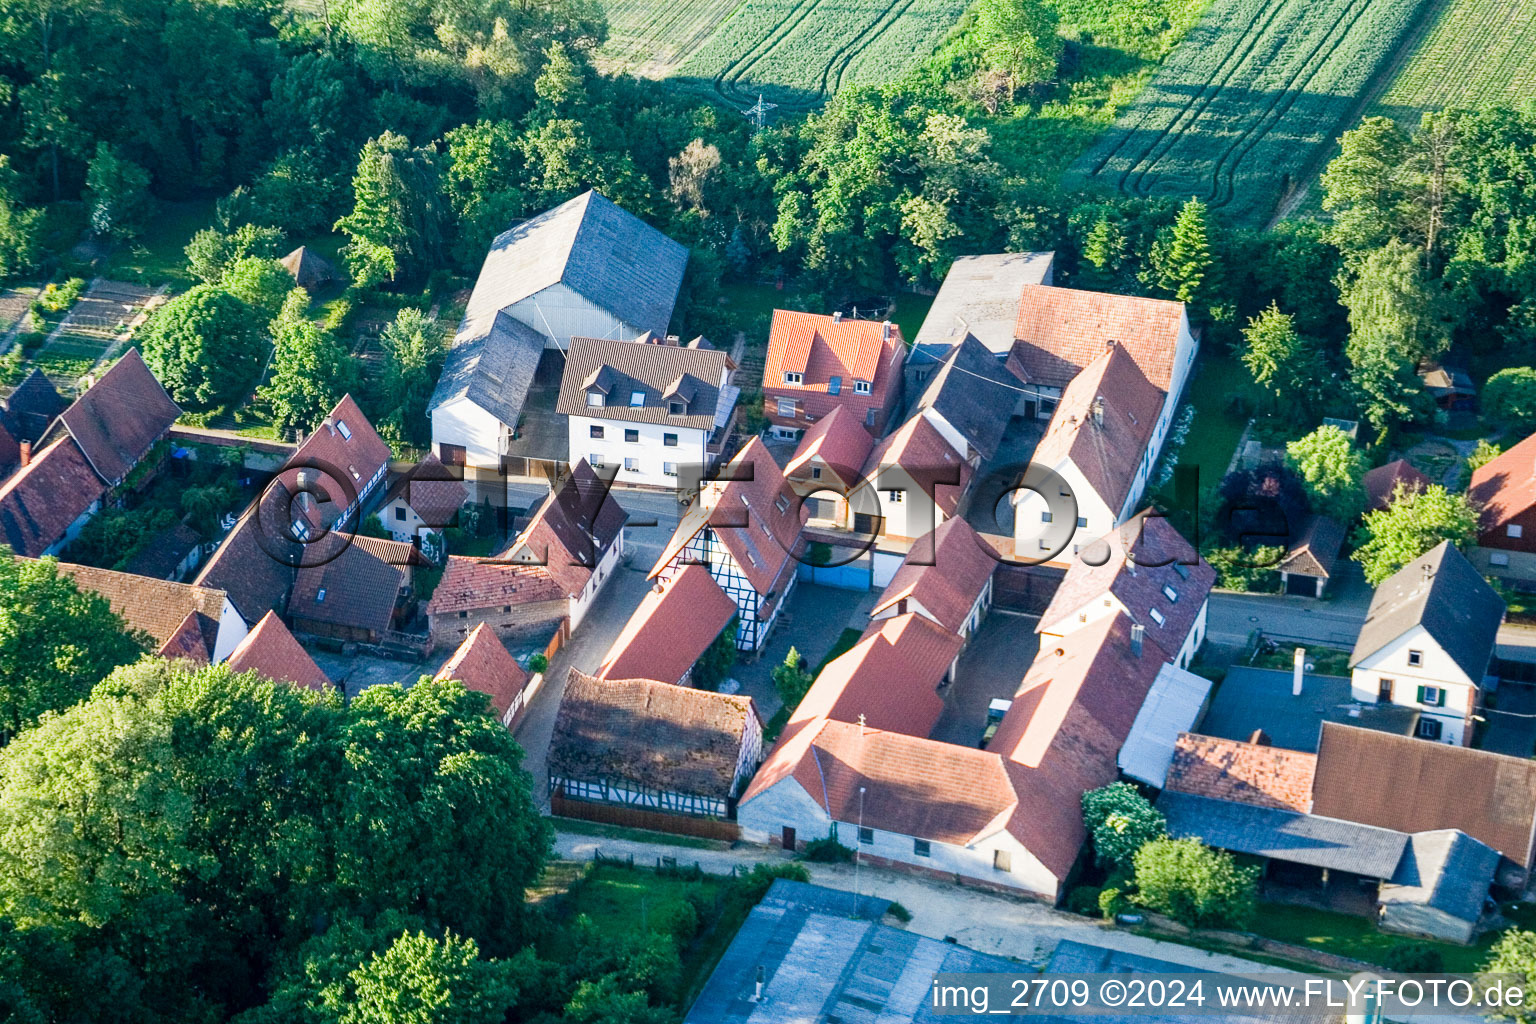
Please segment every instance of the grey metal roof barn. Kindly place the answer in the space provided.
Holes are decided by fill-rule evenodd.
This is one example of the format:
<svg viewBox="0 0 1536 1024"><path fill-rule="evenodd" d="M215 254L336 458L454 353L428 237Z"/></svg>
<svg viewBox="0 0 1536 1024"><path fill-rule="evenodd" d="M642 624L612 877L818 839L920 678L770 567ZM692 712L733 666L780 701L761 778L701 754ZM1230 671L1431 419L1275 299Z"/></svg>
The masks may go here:
<svg viewBox="0 0 1536 1024"><path fill-rule="evenodd" d="M1498 852L1459 830L1448 829L1417 833L1411 837L1408 850L1392 879L1381 891L1381 902L1403 902L1424 904L1463 920L1476 921L1480 916L1500 859Z"/></svg>
<svg viewBox="0 0 1536 1024"><path fill-rule="evenodd" d="M486 335L456 345L449 351L429 406L435 408L466 397L504 423L516 425L545 346L545 337L508 313L500 312L495 316L492 327Z"/></svg>
<svg viewBox="0 0 1536 1024"><path fill-rule="evenodd" d="M953 262L913 343L914 350L923 350L932 360L939 360L961 339L969 333L995 354L1006 355L1012 347L1020 293L1026 284L1051 284L1054 252L1023 252L961 256Z"/></svg>
<svg viewBox="0 0 1536 1024"><path fill-rule="evenodd" d="M1447 541L1411 561L1377 588L1350 659L1351 668L1420 624L1475 684L1480 684L1490 664L1497 634L1505 612L1505 604L1460 551Z"/></svg>
<svg viewBox="0 0 1536 1024"><path fill-rule="evenodd" d="M1158 798L1157 807L1167 818L1169 833L1177 837L1193 836L1210 846L1300 864L1346 871L1382 880L1393 877L1409 840L1402 832L1288 810L1169 791Z"/></svg>

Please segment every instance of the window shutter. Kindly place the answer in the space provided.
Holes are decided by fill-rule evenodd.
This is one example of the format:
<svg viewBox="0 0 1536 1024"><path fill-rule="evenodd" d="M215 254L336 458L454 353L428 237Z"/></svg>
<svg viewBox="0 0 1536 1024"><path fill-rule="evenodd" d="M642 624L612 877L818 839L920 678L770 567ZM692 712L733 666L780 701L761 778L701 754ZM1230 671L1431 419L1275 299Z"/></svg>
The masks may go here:
<svg viewBox="0 0 1536 1024"><path fill-rule="evenodd" d="M1420 685L1417 689L1417 702L1421 704L1425 703L1425 693L1426 687Z"/></svg>

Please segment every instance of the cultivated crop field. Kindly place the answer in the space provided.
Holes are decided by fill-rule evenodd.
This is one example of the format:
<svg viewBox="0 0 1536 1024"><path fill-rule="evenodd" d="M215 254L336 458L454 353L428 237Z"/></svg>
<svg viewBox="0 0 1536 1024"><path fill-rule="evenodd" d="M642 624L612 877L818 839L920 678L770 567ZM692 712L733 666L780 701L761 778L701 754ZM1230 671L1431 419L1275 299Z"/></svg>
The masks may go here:
<svg viewBox="0 0 1536 1024"><path fill-rule="evenodd" d="M1434 23L1380 99L1372 114L1386 114L1415 125L1421 111L1486 103L1516 105L1536 96L1536 4L1525 0L1444 0Z"/></svg>
<svg viewBox="0 0 1536 1024"><path fill-rule="evenodd" d="M1198 197L1239 223L1262 224L1281 200L1308 173L1320 148L1330 145L1357 112L1360 101L1372 81L1410 37L1415 21L1434 0L1217 0L1129 110L1072 168L1079 177L1140 196Z"/></svg>
<svg viewBox="0 0 1536 1024"><path fill-rule="evenodd" d="M788 112L812 108L845 84L875 84L893 79L929 56L968 6L966 0L744 0L674 72L675 77L692 79L730 103L749 107L759 95ZM654 0L610 0L617 5Z"/></svg>
<svg viewBox="0 0 1536 1024"><path fill-rule="evenodd" d="M737 7L741 0L607 0L603 5L609 21L609 38L597 53L597 64L604 71L625 72L651 78L665 77L701 45L723 20Z"/></svg>

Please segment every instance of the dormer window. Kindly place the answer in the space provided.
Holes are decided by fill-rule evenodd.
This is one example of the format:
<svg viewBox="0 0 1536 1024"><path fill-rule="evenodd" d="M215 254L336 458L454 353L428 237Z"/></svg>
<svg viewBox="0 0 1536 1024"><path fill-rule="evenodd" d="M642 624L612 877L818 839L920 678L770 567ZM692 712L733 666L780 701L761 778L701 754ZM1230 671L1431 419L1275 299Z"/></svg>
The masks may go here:
<svg viewBox="0 0 1536 1024"><path fill-rule="evenodd" d="M645 404L645 393L642 391L633 391L630 397L630 407L634 408L643 407Z"/></svg>
<svg viewBox="0 0 1536 1024"><path fill-rule="evenodd" d="M783 375L784 383L788 385L799 385L803 383L803 374L799 372L794 372L786 371Z"/></svg>
<svg viewBox="0 0 1536 1024"><path fill-rule="evenodd" d="M668 406L669 415L678 416L686 415L686 403L679 401L670 401Z"/></svg>
<svg viewBox="0 0 1536 1024"><path fill-rule="evenodd" d="M602 407L604 403L604 397L602 393L597 391L588 391L586 398L586 403L588 407Z"/></svg>
<svg viewBox="0 0 1536 1024"><path fill-rule="evenodd" d="M869 395L871 392L871 382L864 380L856 380L854 389L856 394L861 395Z"/></svg>
<svg viewBox="0 0 1536 1024"><path fill-rule="evenodd" d="M338 431L344 439L349 441L352 437L352 431L344 420L338 419L336 425Z"/></svg>
<svg viewBox="0 0 1536 1024"><path fill-rule="evenodd" d="M833 376L829 378L828 387L828 392L831 396L840 394L843 379L839 376Z"/></svg>

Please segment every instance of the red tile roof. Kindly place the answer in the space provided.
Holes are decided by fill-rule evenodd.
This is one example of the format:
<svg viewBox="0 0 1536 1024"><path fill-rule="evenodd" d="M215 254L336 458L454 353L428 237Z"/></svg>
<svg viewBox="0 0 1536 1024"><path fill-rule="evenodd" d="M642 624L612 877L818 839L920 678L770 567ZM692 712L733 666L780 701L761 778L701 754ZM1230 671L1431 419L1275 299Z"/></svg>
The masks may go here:
<svg viewBox="0 0 1536 1024"><path fill-rule="evenodd" d="M1165 789L1264 807L1287 809L1305 813L1311 811L1313 780L1317 765L1316 754L1189 733L1183 733L1177 740Z"/></svg>
<svg viewBox="0 0 1536 1024"><path fill-rule="evenodd" d="M505 722L513 701L532 678L513 658L488 624L482 623L475 627L434 677L439 680L454 679L464 684L467 689L486 694L499 719Z"/></svg>
<svg viewBox="0 0 1536 1024"><path fill-rule="evenodd" d="M818 462L835 474L835 480L825 481L825 485L835 489L838 485L850 491L859 481L859 474L876 442L854 414L840 405L807 429L784 472L789 479L811 481L811 465Z"/></svg>
<svg viewBox="0 0 1536 1024"><path fill-rule="evenodd" d="M254 672L266 679L295 685L317 691L324 691L331 686L330 681L275 613L268 611L229 656L227 663L233 673Z"/></svg>
<svg viewBox="0 0 1536 1024"><path fill-rule="evenodd" d="M317 564L304 564L297 569L287 607L289 617L378 632L391 628L397 600L407 581L406 568L416 554L411 545L374 538L333 536L346 545L335 557Z"/></svg>
<svg viewBox="0 0 1536 1024"><path fill-rule="evenodd" d="M1104 352L1111 342L1128 350L1147 379L1166 394L1171 385L1177 343L1184 320L1184 305L1178 302L1041 285L1024 286L1014 333L1016 341L1008 362L1010 367L1027 375L1026 380L1049 386L1063 386Z"/></svg>
<svg viewBox="0 0 1536 1024"><path fill-rule="evenodd" d="M936 690L963 646L959 637L922 616L910 613L871 623L863 638L854 647L825 665L800 706L823 716L846 722L858 722L861 714L869 727L925 737L943 712L944 700Z"/></svg>
<svg viewBox="0 0 1536 1024"><path fill-rule="evenodd" d="M782 591L783 572L795 570L791 555L799 548L801 531L810 514L787 483L779 466L759 439L754 437L719 474L719 479L702 483L700 494L683 517L649 576L653 579L662 573L700 530L712 528L759 596Z"/></svg>
<svg viewBox="0 0 1536 1024"><path fill-rule="evenodd" d="M455 515L469 497L469 492L462 480L462 470L456 471L444 465L435 453L429 453L425 458L397 480L391 487L384 500L385 505L400 499L416 513L428 528L445 528L452 523Z"/></svg>
<svg viewBox="0 0 1536 1024"><path fill-rule="evenodd" d="M862 424L866 408L883 408L890 388L900 385L900 362L906 347L899 328L894 323L847 319L796 311L774 310L763 377L764 393L771 396L781 393L805 401L807 411L816 416L825 416L835 407L848 407ZM859 395L854 391L857 379L871 382L870 395ZM802 373L801 384L785 384L784 372ZM841 378L838 394L830 394L831 378Z"/></svg>
<svg viewBox="0 0 1536 1024"><path fill-rule="evenodd" d="M346 395L300 446L288 462L287 467L310 466L322 471L323 477L334 477L339 483L341 493L327 495L340 508L344 508L357 498L377 473L387 465L391 456L389 447L380 437L350 395ZM289 469L284 475L285 481L293 469Z"/></svg>
<svg viewBox="0 0 1536 1024"><path fill-rule="evenodd" d="M706 567L696 564L687 566L671 580L647 593L613 644L596 676L602 679L646 678L676 684L738 613L735 603L717 584Z"/></svg>
<svg viewBox="0 0 1536 1024"><path fill-rule="evenodd" d="M76 399L61 415L62 421L96 472L109 486L118 484L159 439L168 431L181 412L144 362L136 348L130 348L99 380Z"/></svg>
<svg viewBox="0 0 1536 1024"><path fill-rule="evenodd" d="M93 470L73 438L66 436L54 442L34 456L30 464L17 470L0 485L0 543L7 544L16 555L38 557L64 537L69 527L103 495L106 489L101 479Z"/></svg>
<svg viewBox="0 0 1536 1024"><path fill-rule="evenodd" d="M195 612L190 612L182 621L171 636L156 651L158 656L169 659L187 659L199 665L210 663L209 647L205 639L200 616Z"/></svg>
<svg viewBox="0 0 1536 1024"><path fill-rule="evenodd" d="M1108 598L1118 601L1134 623L1144 626L1147 639L1156 643L1166 658L1174 658L1193 627L1215 581L1215 572L1166 518L1145 510L1088 547L1074 559L1036 628L1038 632L1050 634L1068 633L1075 618L1095 602ZM1177 598L1170 600L1163 587L1171 588ZM1160 625L1151 613L1154 609L1164 618Z"/></svg>
<svg viewBox="0 0 1536 1024"><path fill-rule="evenodd" d="M543 566L530 566L458 556L449 556L443 575L425 609L428 615L442 615L507 605L560 600L566 598L566 593Z"/></svg>
<svg viewBox="0 0 1536 1024"><path fill-rule="evenodd" d="M170 644L175 652L207 663L216 640L226 594L220 590L70 563L59 563L59 572L73 579L77 586L106 598L113 611L132 628L148 634L158 647ZM195 628L195 639L201 646L200 655L191 655L178 639L190 617Z"/></svg>
<svg viewBox="0 0 1536 1024"><path fill-rule="evenodd" d="M575 598L583 591L597 565L617 538L628 516L586 461L581 459L557 489L553 490L502 559L528 565L541 565L564 590L567 597Z"/></svg>
<svg viewBox="0 0 1536 1024"><path fill-rule="evenodd" d="M1382 509L1386 507L1398 484L1402 483L1407 489L1424 489L1431 481L1405 459L1399 459L1371 470L1364 474L1362 482L1371 509ZM1532 451L1532 458L1536 458L1536 451ZM1477 477L1474 472L1474 486Z"/></svg>
<svg viewBox="0 0 1536 1024"><path fill-rule="evenodd" d="M1473 472L1468 491L1471 498L1483 507L1481 529L1486 533L1499 530L1536 505L1536 435L1534 433Z"/></svg>
<svg viewBox="0 0 1536 1024"><path fill-rule="evenodd" d="M873 609L872 615L896 607L904 600L917 604L950 631L958 633L984 590L998 564L992 549L984 543L964 519L956 517L947 520L913 545Z"/></svg>
<svg viewBox="0 0 1536 1024"><path fill-rule="evenodd" d="M898 485L903 474L891 470L898 466L913 484L923 490L946 515L953 515L974 474L973 469L925 417L917 414L879 443L871 453L863 471L863 477L879 488Z"/></svg>
<svg viewBox="0 0 1536 1024"><path fill-rule="evenodd" d="M1030 461L1053 468L1070 459L1096 493L1117 517L1128 499L1164 401L1164 393L1146 379L1125 347L1116 346L1096 358L1066 386L1045 434Z"/></svg>
<svg viewBox="0 0 1536 1024"><path fill-rule="evenodd" d="M258 621L269 611L285 608L297 566L313 559L306 546L295 541L288 532L292 526L290 494L280 481L276 481L246 509L239 521L204 565L195 581L197 585L224 590L247 623Z"/></svg>

